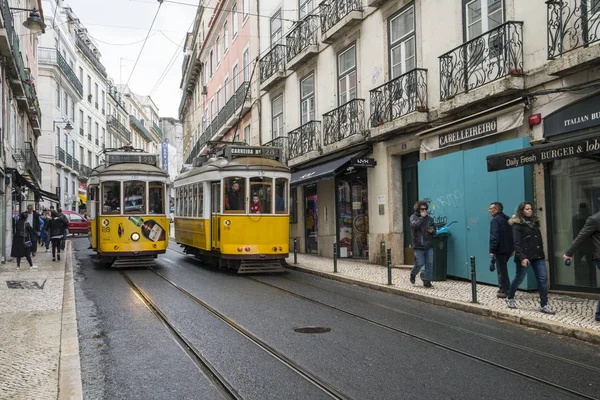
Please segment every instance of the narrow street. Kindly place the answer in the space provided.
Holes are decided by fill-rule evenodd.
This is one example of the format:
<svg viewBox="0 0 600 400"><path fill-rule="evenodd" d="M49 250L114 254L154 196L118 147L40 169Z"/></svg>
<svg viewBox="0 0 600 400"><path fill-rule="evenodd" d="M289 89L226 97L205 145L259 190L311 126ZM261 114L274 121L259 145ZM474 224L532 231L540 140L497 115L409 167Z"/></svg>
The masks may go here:
<svg viewBox="0 0 600 400"><path fill-rule="evenodd" d="M377 399L417 398L492 398L521 396L525 398L597 398L600 391L600 352L596 346L548 333L425 304L400 297L291 271L280 275L243 277L204 266L183 254L176 244L171 243L167 253L159 257L155 271L144 269L114 270L92 268L87 238L73 239L75 258L75 287L84 397L88 399L113 398L176 398L311 399L330 398ZM298 333L297 328L325 328L323 333Z"/></svg>

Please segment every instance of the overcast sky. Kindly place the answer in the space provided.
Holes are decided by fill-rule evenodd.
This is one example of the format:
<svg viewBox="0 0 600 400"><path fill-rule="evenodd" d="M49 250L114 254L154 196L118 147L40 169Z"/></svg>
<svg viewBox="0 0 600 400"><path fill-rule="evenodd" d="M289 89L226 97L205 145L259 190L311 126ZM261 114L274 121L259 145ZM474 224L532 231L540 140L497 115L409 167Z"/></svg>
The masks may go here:
<svg viewBox="0 0 600 400"><path fill-rule="evenodd" d="M102 55L101 61L116 84L127 82L146 35L158 8L159 4L157 0L67 0L65 4L70 6L96 42ZM178 45L182 45L186 33L192 24L196 11L197 0L177 0L193 6L163 3L149 38L129 83L131 90L139 95L149 95L154 88L152 96L161 117L178 117L178 109L181 98L179 86L181 78L182 50ZM176 60L159 87L154 89L164 71L168 68L170 62L176 51Z"/></svg>

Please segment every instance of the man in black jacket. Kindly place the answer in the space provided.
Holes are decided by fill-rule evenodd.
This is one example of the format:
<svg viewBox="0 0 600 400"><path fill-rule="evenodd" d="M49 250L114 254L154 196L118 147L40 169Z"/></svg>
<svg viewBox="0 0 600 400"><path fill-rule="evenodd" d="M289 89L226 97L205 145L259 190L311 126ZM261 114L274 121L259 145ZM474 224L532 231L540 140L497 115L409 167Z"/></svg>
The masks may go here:
<svg viewBox="0 0 600 400"><path fill-rule="evenodd" d="M490 225L490 256L496 263L499 289L497 293L497 298L506 298L510 283L507 267L508 261L514 250L513 238L512 233L512 229L508 222L509 217L503 213L503 205L499 202L490 203L489 212L492 217Z"/></svg>
<svg viewBox="0 0 600 400"><path fill-rule="evenodd" d="M431 283L433 270L433 238L436 233L436 229L434 221L432 217L428 215L428 201L420 200L414 206L415 213L410 218L412 243L416 261L410 273L410 282L414 285L416 275L424 265L423 286L427 288L433 288Z"/></svg>
<svg viewBox="0 0 600 400"><path fill-rule="evenodd" d="M32 243L31 250L31 256L33 257L36 255L38 242L38 238L40 234L40 217L38 213L34 210L33 205L29 204L27 207L27 221L33 229L33 232L30 239Z"/></svg>
<svg viewBox="0 0 600 400"><path fill-rule="evenodd" d="M569 249L565 253L563 256L564 261L572 260L575 250L586 241L587 238L591 237L593 246L593 258L597 268L600 270L600 211L588 217L583 227ZM600 298L599 300L595 315L595 320L600 322Z"/></svg>

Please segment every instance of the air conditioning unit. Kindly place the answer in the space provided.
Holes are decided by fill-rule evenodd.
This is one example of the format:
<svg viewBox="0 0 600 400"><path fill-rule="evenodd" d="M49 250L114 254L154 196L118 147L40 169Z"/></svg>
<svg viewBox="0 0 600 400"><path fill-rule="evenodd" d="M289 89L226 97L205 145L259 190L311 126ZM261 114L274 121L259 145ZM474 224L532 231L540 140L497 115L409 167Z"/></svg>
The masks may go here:
<svg viewBox="0 0 600 400"><path fill-rule="evenodd" d="M205 86L202 86L202 94L207 94L208 91L207 86L203 85Z"/></svg>

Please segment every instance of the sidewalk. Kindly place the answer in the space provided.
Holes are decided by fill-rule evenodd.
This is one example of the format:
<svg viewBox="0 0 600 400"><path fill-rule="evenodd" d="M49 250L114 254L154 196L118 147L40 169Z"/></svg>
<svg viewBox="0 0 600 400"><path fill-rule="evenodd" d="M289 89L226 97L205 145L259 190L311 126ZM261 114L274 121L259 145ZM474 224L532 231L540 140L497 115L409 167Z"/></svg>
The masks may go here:
<svg viewBox="0 0 600 400"><path fill-rule="evenodd" d="M594 321L594 317L597 301L567 295L549 294L549 303L557 314L549 315L539 312L539 292L528 292L520 291L516 293L517 310L511 310L506 307L505 300L496 298L497 287L483 284L477 284L478 305L471 303L472 291L470 282L452 280L433 282L435 289L425 289L418 277L415 286L409 283L410 270L403 268L392 268L392 285L387 285L387 267L354 260L338 259L337 265L338 273L333 274L333 259L298 253L297 260L299 264L293 265L293 253L287 260L289 267L337 280L361 285L430 303L480 315L501 319L527 326L541 329L595 343L600 345L600 323Z"/></svg>
<svg viewBox="0 0 600 400"><path fill-rule="evenodd" d="M79 359L79 354L74 302L71 242L67 241L66 251L62 253L63 259L58 262L51 262L51 253L46 253L42 246L33 261L39 268L30 270L27 261L23 258L20 271L16 271L16 263L12 261L0 265L0 352L0 398L23 399L82 399Z"/></svg>

